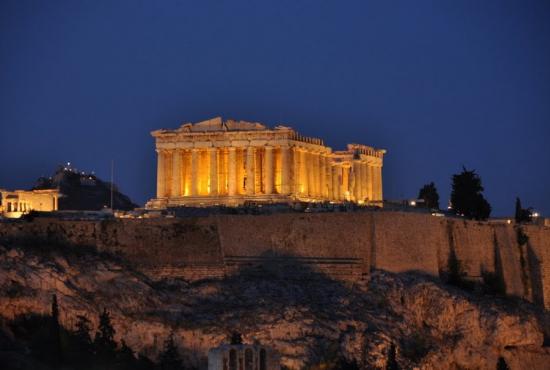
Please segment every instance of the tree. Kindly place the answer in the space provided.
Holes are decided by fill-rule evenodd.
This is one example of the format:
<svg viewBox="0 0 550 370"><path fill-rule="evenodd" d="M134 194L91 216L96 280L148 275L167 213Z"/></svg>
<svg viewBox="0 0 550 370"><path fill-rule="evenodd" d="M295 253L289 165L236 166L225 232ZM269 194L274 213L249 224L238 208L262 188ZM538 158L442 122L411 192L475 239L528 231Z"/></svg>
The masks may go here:
<svg viewBox="0 0 550 370"><path fill-rule="evenodd" d="M121 340L121 346L116 355L117 361L117 366L118 370L134 370L136 367L138 362L131 348L127 346L124 340Z"/></svg>
<svg viewBox="0 0 550 370"><path fill-rule="evenodd" d="M510 370L510 369L503 357L499 357L497 364L497 370Z"/></svg>
<svg viewBox="0 0 550 370"><path fill-rule="evenodd" d="M464 167L461 173L453 175L452 180L451 205L455 213L459 215L462 215L470 219L485 220L490 216L491 210L491 206L484 197L482 193L484 189L479 175L473 170L469 171Z"/></svg>
<svg viewBox="0 0 550 370"><path fill-rule="evenodd" d="M421 188L419 192L418 199L423 199L424 203L420 206L432 209L439 209L439 196L436 188L434 182L425 185Z"/></svg>
<svg viewBox="0 0 550 370"><path fill-rule="evenodd" d="M159 365L162 370L176 370L182 368L182 363L176 346L174 341L174 337L173 333L170 333L169 337L165 340L163 352L159 356Z"/></svg>
<svg viewBox="0 0 550 370"><path fill-rule="evenodd" d="M399 370L400 368L398 362L397 364L396 355L396 348L394 344L392 343L388 352L387 364L386 365L386 370Z"/></svg>
<svg viewBox="0 0 550 370"><path fill-rule="evenodd" d="M76 353L76 357L84 359L91 357L93 353L93 345L92 340L90 336L91 325L90 321L87 317L82 315L77 316L76 330L73 332L74 336L74 344Z"/></svg>
<svg viewBox="0 0 550 370"><path fill-rule="evenodd" d="M90 335L91 325L90 321L87 317L82 315L78 315L77 318L76 329L74 333L77 341L80 347L84 350L89 351L92 346L92 341Z"/></svg>
<svg viewBox="0 0 550 370"><path fill-rule="evenodd" d="M242 335L238 332L232 332L230 339L230 344L234 345L237 344L242 344L243 342Z"/></svg>
<svg viewBox="0 0 550 370"><path fill-rule="evenodd" d="M523 209L521 203L520 198L516 196L515 213L515 219L516 223L530 222L532 219L532 208Z"/></svg>
<svg viewBox="0 0 550 370"><path fill-rule="evenodd" d="M99 356L100 360L111 361L114 357L116 350L117 345L114 339L115 331L111 323L110 315L105 307L103 311L99 317L99 325L98 330L95 335L94 344L96 350L96 354Z"/></svg>
<svg viewBox="0 0 550 370"><path fill-rule="evenodd" d="M52 364L57 365L61 362L62 353L61 344L61 329L59 321L59 308L56 294L53 294L52 299L51 309L50 328L50 339L51 351L50 353Z"/></svg>

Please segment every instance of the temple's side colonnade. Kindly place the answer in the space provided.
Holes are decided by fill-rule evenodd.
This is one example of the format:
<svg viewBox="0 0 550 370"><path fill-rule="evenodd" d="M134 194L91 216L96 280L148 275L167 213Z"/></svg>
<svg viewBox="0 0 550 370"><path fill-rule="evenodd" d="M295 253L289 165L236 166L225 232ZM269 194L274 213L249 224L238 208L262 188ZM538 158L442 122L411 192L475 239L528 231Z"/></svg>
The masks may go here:
<svg viewBox="0 0 550 370"><path fill-rule="evenodd" d="M193 124L185 124L175 130L157 130L152 133L156 140L157 161L157 197L148 202L147 207L154 208L183 205L211 205L215 204L238 205L246 201L273 202L296 200L309 201L352 201L360 203L379 203L382 199L382 168L384 151L357 144L349 144L347 150L334 152L319 139L301 136L289 127L277 126L274 130L257 123L226 121L216 118L211 120Z"/></svg>

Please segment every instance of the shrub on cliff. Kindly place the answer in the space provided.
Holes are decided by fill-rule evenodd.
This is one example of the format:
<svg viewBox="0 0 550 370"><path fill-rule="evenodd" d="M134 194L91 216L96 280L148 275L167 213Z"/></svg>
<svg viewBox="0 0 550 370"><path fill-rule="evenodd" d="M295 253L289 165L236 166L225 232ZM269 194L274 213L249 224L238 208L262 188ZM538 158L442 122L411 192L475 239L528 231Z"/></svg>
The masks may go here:
<svg viewBox="0 0 550 370"><path fill-rule="evenodd" d="M181 359L177 348L175 344L174 339L173 333L171 333L164 343L164 347L163 351L159 356L159 366L161 370L178 370L183 369Z"/></svg>
<svg viewBox="0 0 550 370"><path fill-rule="evenodd" d="M393 342L390 346L388 353L387 361L386 366L386 370L400 370L400 367L397 361L396 357L396 348Z"/></svg>
<svg viewBox="0 0 550 370"><path fill-rule="evenodd" d="M462 215L470 219L485 220L490 216L491 210L491 206L484 197L482 193L484 189L482 185L481 179L477 173L473 170L470 171L463 167L463 171L460 173L452 176L452 181L451 204L453 211L458 215Z"/></svg>
<svg viewBox="0 0 550 370"><path fill-rule="evenodd" d="M420 362L429 352L432 347L432 343L430 342L429 337L426 333L416 332L402 341L401 350L401 355L415 363Z"/></svg>
<svg viewBox="0 0 550 370"><path fill-rule="evenodd" d="M355 360L348 360L341 352L339 343L334 342L326 346L321 346L320 350L321 354L320 358L312 363L308 364L305 368L309 370L358 370L359 366Z"/></svg>

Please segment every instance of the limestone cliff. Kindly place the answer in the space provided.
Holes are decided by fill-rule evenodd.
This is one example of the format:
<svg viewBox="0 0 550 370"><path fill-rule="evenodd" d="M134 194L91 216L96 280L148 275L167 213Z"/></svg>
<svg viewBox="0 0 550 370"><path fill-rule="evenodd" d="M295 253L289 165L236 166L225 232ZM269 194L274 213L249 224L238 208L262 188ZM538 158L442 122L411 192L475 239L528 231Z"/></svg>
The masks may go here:
<svg viewBox="0 0 550 370"><path fill-rule="evenodd" d="M522 301L483 296L444 285L430 277L413 273L390 273L377 271L352 283L335 280L319 272L312 271L298 259L293 266L291 258L287 258L284 270L275 263L241 269L237 274L218 280L206 280L190 283L179 280L153 282L140 273L133 270L122 260L98 253L91 248L67 248L50 245L12 245L0 247L0 314L5 321L23 313L48 313L52 293L57 291L63 326L72 327L76 315L83 314L96 322L99 309L107 307L111 310L118 340L123 338L133 350L155 358L160 346L171 330L175 332L178 345L190 363L204 369L207 350L225 340L227 333L233 330L241 331L246 342L258 341L273 346L281 353L283 364L292 368L324 361L335 351L369 369L384 368L390 343L396 344L398 362L405 368L434 369L495 369L498 357L502 356L512 369L546 369L550 359L550 349L543 346L545 313L533 305ZM283 273L286 268L296 271L291 275Z"/></svg>

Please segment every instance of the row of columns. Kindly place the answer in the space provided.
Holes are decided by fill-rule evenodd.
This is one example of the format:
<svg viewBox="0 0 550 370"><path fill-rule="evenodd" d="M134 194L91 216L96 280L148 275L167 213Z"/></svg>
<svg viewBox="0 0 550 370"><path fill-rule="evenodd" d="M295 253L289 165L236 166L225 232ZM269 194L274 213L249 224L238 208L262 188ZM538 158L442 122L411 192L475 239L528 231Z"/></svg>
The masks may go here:
<svg viewBox="0 0 550 370"><path fill-rule="evenodd" d="M239 156L235 147L181 150L158 150L157 175L157 198L206 195L215 196L221 194L233 196L243 193L247 195L253 195L259 193L269 195L275 193L275 155L273 146L255 147L250 146L243 149ZM290 194L290 169L288 165L290 147L279 147L278 155L280 159L279 194ZM189 163L182 163L182 156L185 152L190 158ZM208 175L201 171L200 166L207 163ZM245 165L243 176L239 176L241 163ZM203 157L206 152L208 157L206 163ZM240 177L242 177L243 183L239 184ZM220 185L220 177L224 179Z"/></svg>
<svg viewBox="0 0 550 370"><path fill-rule="evenodd" d="M217 148L194 148L187 150L158 150L157 177L157 198L208 195L208 196L245 194L249 196L257 194L294 194L300 198L334 200L371 201L382 200L382 185L381 166L373 164L365 160L354 160L350 162L335 162L323 152L314 152L304 148L283 146L275 148L271 146L256 147L250 146L238 150L237 147Z"/></svg>
<svg viewBox="0 0 550 370"><path fill-rule="evenodd" d="M382 184L381 167L370 163L366 160L353 160L352 164L346 163L334 162L322 152L311 152L301 148L294 148L294 193L300 197L326 199L341 201L347 200L354 201L373 201L382 200Z"/></svg>
<svg viewBox="0 0 550 370"><path fill-rule="evenodd" d="M34 204L35 206L33 208L33 203L23 200L6 202L5 209L6 212L22 212L24 213L32 211L30 210L53 211L58 210L58 196L51 196L51 205L44 205L43 203L39 203L37 208L36 205L36 201ZM46 199L44 197L44 202Z"/></svg>

